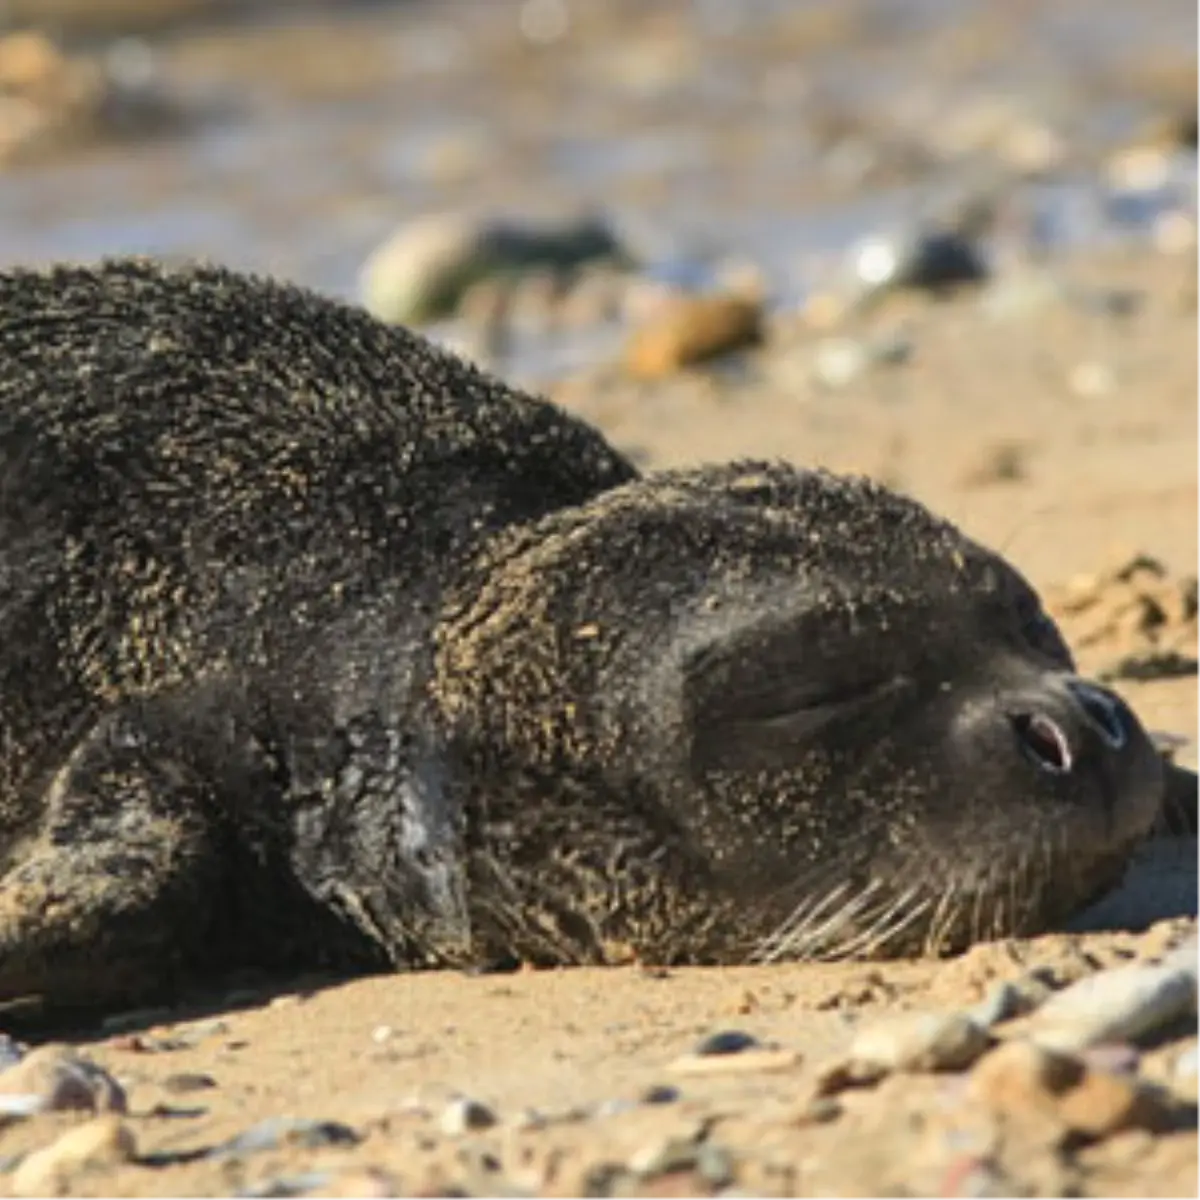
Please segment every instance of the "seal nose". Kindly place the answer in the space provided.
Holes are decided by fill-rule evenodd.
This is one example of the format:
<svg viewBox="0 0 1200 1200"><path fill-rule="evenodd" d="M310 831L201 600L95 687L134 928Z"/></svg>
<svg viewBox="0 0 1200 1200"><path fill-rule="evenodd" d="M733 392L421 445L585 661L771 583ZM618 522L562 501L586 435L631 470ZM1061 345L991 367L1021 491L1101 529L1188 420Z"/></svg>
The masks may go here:
<svg viewBox="0 0 1200 1200"><path fill-rule="evenodd" d="M1065 693L1070 702L1053 713L1044 708L1036 710L1011 713L1009 719L1022 752L1041 770L1051 774L1063 775L1072 771L1081 755L1085 753L1089 733L1111 752L1121 752L1129 743L1137 721L1126 705L1114 693L1078 679L1064 680Z"/></svg>

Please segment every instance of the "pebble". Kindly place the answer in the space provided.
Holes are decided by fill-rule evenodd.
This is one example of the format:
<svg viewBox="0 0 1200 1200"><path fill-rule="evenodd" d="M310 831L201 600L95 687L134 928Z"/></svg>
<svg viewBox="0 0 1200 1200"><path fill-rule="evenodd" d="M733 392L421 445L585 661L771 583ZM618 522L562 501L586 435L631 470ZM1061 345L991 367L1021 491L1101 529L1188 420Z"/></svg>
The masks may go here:
<svg viewBox="0 0 1200 1200"><path fill-rule="evenodd" d="M357 1144L361 1137L350 1127L337 1121L285 1118L267 1118L209 1151L207 1157L214 1158L231 1157L259 1152L276 1150L283 1146L292 1146L309 1149L331 1146L347 1146Z"/></svg>
<svg viewBox="0 0 1200 1200"><path fill-rule="evenodd" d="M1092 1137L1101 1137L1125 1128L1157 1128L1164 1124L1167 1113L1160 1095L1133 1077L1094 1069L1078 1059L1023 1039L1006 1043L991 1052L972 1070L967 1094L996 1113L1026 1120L1055 1119L1064 1129Z"/></svg>
<svg viewBox="0 0 1200 1200"><path fill-rule="evenodd" d="M628 266L631 256L605 222L590 214L557 222L519 221L491 216L478 217L456 214L434 214L404 225L369 256L360 273L359 288L364 306L381 321L405 324L423 324L454 314L468 290L480 281L505 277L515 279L532 272L563 271L594 262L608 262Z"/></svg>
<svg viewBox="0 0 1200 1200"><path fill-rule="evenodd" d="M12 1193L18 1196L53 1196L67 1194L73 1176L86 1168L110 1165L131 1161L136 1156L136 1145L132 1131L116 1116L105 1116L90 1121L67 1131L50 1144L28 1155L16 1170L10 1181Z"/></svg>
<svg viewBox="0 0 1200 1200"><path fill-rule="evenodd" d="M0 1094L39 1098L39 1111L76 1110L123 1113L128 1110L124 1089L106 1070L63 1046L45 1045L32 1051L20 1061L0 1074Z"/></svg>
<svg viewBox="0 0 1200 1200"><path fill-rule="evenodd" d="M871 292L894 289L905 289L938 291L955 285L984 282L989 273L987 264L979 250L970 239L952 230L932 230L904 235L878 235L866 239L853 250L851 268L859 284Z"/></svg>
<svg viewBox="0 0 1200 1200"><path fill-rule="evenodd" d="M731 294L712 293L703 295L677 294L667 299L635 329L625 348L623 365L633 378L652 380L668 376L685 367L707 362L731 351L759 344L763 339L763 304L760 298Z"/></svg>
<svg viewBox="0 0 1200 1200"><path fill-rule="evenodd" d="M24 1045L6 1034L0 1033L0 1074L19 1063L26 1055L27 1049Z"/></svg>
<svg viewBox="0 0 1200 1200"><path fill-rule="evenodd" d="M629 1170L642 1177L646 1177L690 1169L696 1165L699 1148L695 1138L674 1136L645 1144L629 1156L626 1164Z"/></svg>
<svg viewBox="0 0 1200 1200"><path fill-rule="evenodd" d="M990 1034L968 1015L961 1013L917 1013L889 1019L863 1029L854 1037L849 1056L854 1072L869 1075L900 1071L925 1071L960 1070L971 1065L991 1044Z"/></svg>
<svg viewBox="0 0 1200 1200"><path fill-rule="evenodd" d="M751 1034L737 1030L725 1030L708 1035L697 1044L693 1051L695 1055L706 1056L736 1054L759 1046L758 1040Z"/></svg>
<svg viewBox="0 0 1200 1200"><path fill-rule="evenodd" d="M486 1129L496 1124L498 1118L491 1108L479 1101L466 1097L457 1097L444 1107L439 1119L439 1126L443 1133L452 1136L460 1135L470 1131Z"/></svg>
<svg viewBox="0 0 1200 1200"><path fill-rule="evenodd" d="M1022 1010L1024 998L1019 987L1011 981L999 981L989 991L983 1000L967 1011L968 1017L982 1028L987 1029L1001 1022L1019 1014Z"/></svg>
<svg viewBox="0 0 1200 1200"><path fill-rule="evenodd" d="M177 1094L184 1094L216 1087L216 1081L209 1074L192 1072L180 1072L167 1076L163 1081L162 1086L166 1091Z"/></svg>
<svg viewBox="0 0 1200 1200"><path fill-rule="evenodd" d="M1165 964L1158 966L1133 965L1106 970L1079 980L1050 998L1035 1015L1030 1035L1044 1045L1067 1050L1082 1048L1098 1042L1127 1041L1137 1042L1196 1011L1196 976L1187 966Z"/></svg>
<svg viewBox="0 0 1200 1200"><path fill-rule="evenodd" d="M696 1158L695 1167L699 1174L714 1188L724 1188L733 1181L735 1173L733 1156L725 1147L709 1142L705 1142L700 1145Z"/></svg>
<svg viewBox="0 0 1200 1200"><path fill-rule="evenodd" d="M681 1094L678 1088L668 1085L653 1085L642 1092L639 1098L641 1103L653 1105L672 1103L678 1100Z"/></svg>

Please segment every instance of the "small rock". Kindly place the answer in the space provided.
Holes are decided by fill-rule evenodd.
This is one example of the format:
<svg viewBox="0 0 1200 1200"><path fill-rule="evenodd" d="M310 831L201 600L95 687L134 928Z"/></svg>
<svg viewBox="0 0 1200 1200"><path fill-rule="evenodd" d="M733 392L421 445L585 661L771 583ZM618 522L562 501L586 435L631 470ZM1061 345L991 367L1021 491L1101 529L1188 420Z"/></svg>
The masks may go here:
<svg viewBox="0 0 1200 1200"><path fill-rule="evenodd" d="M639 1099L642 1104L657 1105L672 1103L680 1099L680 1093L678 1089L669 1085L653 1085L642 1092Z"/></svg>
<svg viewBox="0 0 1200 1200"><path fill-rule="evenodd" d="M176 1094L184 1094L216 1087L216 1082L213 1077L204 1073L180 1072L167 1076L163 1081L162 1086L166 1091Z"/></svg>
<svg viewBox="0 0 1200 1200"><path fill-rule="evenodd" d="M588 215L557 222L517 222L502 218L439 214L415 221L403 227L371 254L360 275L360 291L365 307L380 320L403 324L423 324L454 314L470 287L486 279L516 279L533 272L570 270L588 263L605 262L627 267L633 260L611 229L601 219Z"/></svg>
<svg viewBox="0 0 1200 1200"><path fill-rule="evenodd" d="M872 236L861 243L853 250L851 268L854 276L866 296L892 290L911 290L940 292L966 284L979 284L988 278L989 268L981 252L969 236L950 228L914 232L906 234Z"/></svg>
<svg viewBox="0 0 1200 1200"><path fill-rule="evenodd" d="M1186 967L1164 965L1158 966L1133 965L1102 971L1079 980L1050 998L1036 1014L1030 1033L1042 1045L1062 1050L1078 1049L1099 1042L1143 1040L1168 1025L1196 1012L1196 978Z"/></svg>
<svg viewBox="0 0 1200 1200"><path fill-rule="evenodd" d="M268 1118L210 1150L207 1156L214 1158L232 1157L259 1152L276 1150L283 1146L293 1146L308 1149L339 1145L346 1146L357 1144L360 1138L355 1130L339 1122L304 1119Z"/></svg>
<svg viewBox="0 0 1200 1200"><path fill-rule="evenodd" d="M1000 981L992 987L985 999L969 1010L967 1016L982 1028L987 1029L1001 1022L1017 1015L1022 1011L1023 997L1020 988L1010 981Z"/></svg>
<svg viewBox="0 0 1200 1200"><path fill-rule="evenodd" d="M1019 1119L1054 1119L1067 1129L1091 1137L1101 1137L1127 1127L1158 1128L1167 1116L1163 1100L1152 1090L1132 1077L1091 1069L1079 1059L1022 1039L1004 1044L987 1055L972 1071L967 1094L993 1111Z"/></svg>
<svg viewBox="0 0 1200 1200"><path fill-rule="evenodd" d="M444 1134L455 1136L471 1131L488 1128L496 1124L497 1118L493 1110L481 1102L467 1097L458 1097L451 1101L443 1110L439 1118L439 1126Z"/></svg>
<svg viewBox="0 0 1200 1200"><path fill-rule="evenodd" d="M695 1161L695 1169L710 1186L720 1189L726 1187L733 1181L735 1173L733 1156L726 1148L715 1143L704 1141L699 1147Z"/></svg>
<svg viewBox="0 0 1200 1200"><path fill-rule="evenodd" d="M19 1063L27 1053L27 1047L6 1034L0 1033L0 1074Z"/></svg>
<svg viewBox="0 0 1200 1200"><path fill-rule="evenodd" d="M76 1110L123 1113L128 1110L124 1089L106 1070L63 1046L45 1045L32 1051L15 1065L0 1073L0 1094L29 1096L38 1095L42 1111Z"/></svg>
<svg viewBox="0 0 1200 1200"><path fill-rule="evenodd" d="M628 1157L627 1168L643 1178L692 1168L696 1164L699 1147L695 1139L687 1137L671 1137L646 1144Z"/></svg>
<svg viewBox="0 0 1200 1200"><path fill-rule="evenodd" d="M867 1076L895 1071L925 1071L960 1070L972 1064L991 1044L991 1036L965 1013L918 1013L885 1020L860 1031L853 1041L849 1056L853 1071Z"/></svg>
<svg viewBox="0 0 1200 1200"><path fill-rule="evenodd" d="M274 1177L238 1191L235 1195L240 1198L267 1198L304 1196L318 1190L324 1195L330 1194L326 1191L331 1178L330 1172L307 1172L296 1175Z"/></svg>
<svg viewBox="0 0 1200 1200"><path fill-rule="evenodd" d="M632 377L649 380L665 377L685 367L706 362L728 352L761 343L763 335L763 309L761 299L737 295L712 293L707 295L678 294L665 301L633 334L624 352L625 367Z"/></svg>
<svg viewBox="0 0 1200 1200"><path fill-rule="evenodd" d="M87 1168L113 1165L132 1160L136 1153L135 1139L129 1128L115 1115L97 1118L64 1133L49 1145L32 1153L23 1160L11 1179L12 1192L18 1196L52 1196L66 1194L74 1176Z"/></svg>
<svg viewBox="0 0 1200 1200"><path fill-rule="evenodd" d="M704 1056L737 1054L758 1046L760 1042L752 1035L736 1029L717 1032L707 1036L698 1043L694 1049L693 1054Z"/></svg>

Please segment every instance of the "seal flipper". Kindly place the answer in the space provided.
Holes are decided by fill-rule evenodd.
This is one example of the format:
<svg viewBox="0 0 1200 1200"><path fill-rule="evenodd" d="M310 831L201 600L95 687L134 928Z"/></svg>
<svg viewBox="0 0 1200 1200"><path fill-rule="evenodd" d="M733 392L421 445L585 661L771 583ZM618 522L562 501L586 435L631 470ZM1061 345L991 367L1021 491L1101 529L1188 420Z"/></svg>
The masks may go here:
<svg viewBox="0 0 1200 1200"><path fill-rule="evenodd" d="M220 894L221 870L204 818L200 784L176 764L149 756L135 720L125 711L103 717L85 736L45 790L42 828L10 857L13 864L0 880L0 1001L37 996L52 1006L83 1007L142 997L168 988L177 968L205 939L214 898Z"/></svg>
<svg viewBox="0 0 1200 1200"><path fill-rule="evenodd" d="M318 902L341 914L385 953L392 965L463 966L475 959L468 909L462 809L444 754L431 738L413 731L398 717L369 712L342 719L333 730L314 738L292 737L286 758L289 782L288 806L294 815L295 838L291 856L296 877Z"/></svg>

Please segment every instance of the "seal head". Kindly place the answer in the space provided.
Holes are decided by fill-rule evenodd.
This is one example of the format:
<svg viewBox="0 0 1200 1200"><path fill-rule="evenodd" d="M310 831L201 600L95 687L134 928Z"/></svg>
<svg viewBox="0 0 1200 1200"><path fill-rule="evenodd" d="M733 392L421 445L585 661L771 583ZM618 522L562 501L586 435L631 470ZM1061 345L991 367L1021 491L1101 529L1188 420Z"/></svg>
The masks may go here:
<svg viewBox="0 0 1200 1200"><path fill-rule="evenodd" d="M642 478L500 540L446 609L438 633L436 696L452 731L451 744L473 774L474 893L512 900L474 916L528 956L603 961L627 945L640 957L716 961L947 951L983 938L1044 930L1118 877L1127 853L1157 817L1162 789L1162 761L1131 711L1115 694L1075 676L1071 656L1033 591L1013 568L916 503L864 480L761 464L736 464Z"/></svg>

